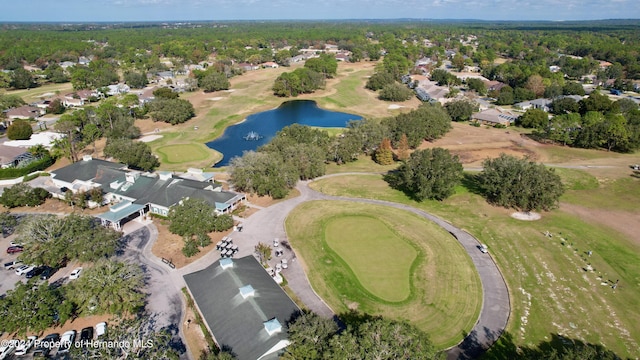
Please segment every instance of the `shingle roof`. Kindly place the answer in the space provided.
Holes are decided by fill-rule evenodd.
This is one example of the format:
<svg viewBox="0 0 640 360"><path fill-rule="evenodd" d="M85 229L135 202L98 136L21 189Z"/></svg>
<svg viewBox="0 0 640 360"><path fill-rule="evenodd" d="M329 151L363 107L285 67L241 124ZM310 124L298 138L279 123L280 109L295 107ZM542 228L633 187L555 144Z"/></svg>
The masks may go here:
<svg viewBox="0 0 640 360"><path fill-rule="evenodd" d="M125 167L125 165L98 159L92 159L90 160L82 160L51 172L55 179L65 181L70 183L77 179L77 180L85 181L95 178L99 168L121 169Z"/></svg>
<svg viewBox="0 0 640 360"><path fill-rule="evenodd" d="M228 348L241 360L256 360L275 346L287 340L287 329L286 325L299 309L276 282L269 275L252 255L233 260L233 267L223 269L218 262L200 271L185 275L184 278L194 299L219 345ZM255 292L254 296L243 298L239 289L250 284ZM282 325L282 331L277 331L275 319ZM269 336L268 329L276 332Z"/></svg>

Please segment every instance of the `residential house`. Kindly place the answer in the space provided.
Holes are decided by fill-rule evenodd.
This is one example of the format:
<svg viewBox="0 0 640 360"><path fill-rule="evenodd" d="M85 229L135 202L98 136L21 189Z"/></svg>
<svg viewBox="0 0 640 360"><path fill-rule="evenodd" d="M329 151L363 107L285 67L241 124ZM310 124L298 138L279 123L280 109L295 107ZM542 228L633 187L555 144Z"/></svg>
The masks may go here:
<svg viewBox="0 0 640 360"><path fill-rule="evenodd" d="M245 71L259 70L259 66L244 62L242 63L240 63L236 64L237 67Z"/></svg>
<svg viewBox="0 0 640 360"><path fill-rule="evenodd" d="M34 106L29 105L26 105L15 108L11 108L4 111L8 121L9 126L13 120L20 119L35 119L45 114L45 110L41 108Z"/></svg>
<svg viewBox="0 0 640 360"><path fill-rule="evenodd" d="M342 52L341 53L337 53L335 56L335 58L337 61L348 62L350 61L350 56L348 53Z"/></svg>
<svg viewBox="0 0 640 360"><path fill-rule="evenodd" d="M32 159L33 157L25 148L19 147L8 146L0 144L0 167L1 169L14 167L18 165L23 161L27 159Z"/></svg>
<svg viewBox="0 0 640 360"><path fill-rule="evenodd" d="M156 74L160 80L166 80L175 78L175 75L173 71L159 71L161 72L157 72Z"/></svg>
<svg viewBox="0 0 640 360"><path fill-rule="evenodd" d="M130 88L128 85L121 83L113 85L108 85L107 88L106 95L108 96L112 96L129 93L130 92Z"/></svg>
<svg viewBox="0 0 640 360"><path fill-rule="evenodd" d="M499 91L504 87L508 85L499 81L493 80L491 81L485 81L484 83L486 87L487 91Z"/></svg>
<svg viewBox="0 0 640 360"><path fill-rule="evenodd" d="M80 56L78 60L78 64L81 65L88 66L90 64L91 60L91 58L90 57Z"/></svg>
<svg viewBox="0 0 640 360"><path fill-rule="evenodd" d="M515 106L523 110L534 109L539 109L549 113L551 101L551 99L540 98L538 99L516 103Z"/></svg>
<svg viewBox="0 0 640 360"><path fill-rule="evenodd" d="M146 173L128 169L125 165L97 159L93 159L89 156L85 156L82 160L51 172L51 179L58 190L51 193L54 197L63 198L66 191L79 192L86 192L94 188L102 188L105 203L113 204L108 212L97 215L105 226L111 226L119 231L123 223L149 212L167 217L170 208L186 198L197 198L203 200L215 208L216 213L221 214L229 213L246 200L246 195L223 190L221 185L213 182L212 178L205 181L174 177L171 172Z"/></svg>
<svg viewBox="0 0 640 360"><path fill-rule="evenodd" d="M69 61L64 61L59 64L62 68L66 70L67 68L72 67L76 65L77 65L77 63Z"/></svg>
<svg viewBox="0 0 640 360"><path fill-rule="evenodd" d="M483 124L493 126L498 125L509 126L514 123L518 116L508 111L497 108L491 108L472 114L471 121L478 121Z"/></svg>
<svg viewBox="0 0 640 360"><path fill-rule="evenodd" d="M423 101L436 101L443 102L446 96L449 92L449 88L445 86L439 86L436 82L426 79L419 81L417 86L415 88L416 95Z"/></svg>
<svg viewBox="0 0 640 360"><path fill-rule="evenodd" d="M300 314L300 309L253 256L247 256L237 259L224 258L200 271L184 275L184 279L199 311L219 348L231 351L238 360L248 360L277 359L290 343L288 336L288 323Z"/></svg>
<svg viewBox="0 0 640 360"><path fill-rule="evenodd" d="M269 61L262 64L261 65L262 68L277 68L280 66L277 63Z"/></svg>

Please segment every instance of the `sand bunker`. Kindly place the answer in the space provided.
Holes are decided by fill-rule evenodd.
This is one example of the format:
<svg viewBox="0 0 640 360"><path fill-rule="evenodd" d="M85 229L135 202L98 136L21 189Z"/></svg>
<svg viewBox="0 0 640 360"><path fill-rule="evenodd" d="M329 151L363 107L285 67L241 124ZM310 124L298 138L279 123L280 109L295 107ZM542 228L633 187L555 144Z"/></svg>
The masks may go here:
<svg viewBox="0 0 640 360"><path fill-rule="evenodd" d="M516 212L511 214L511 218L512 217L519 220L529 221L533 221L538 220L541 218L541 214L534 212Z"/></svg>
<svg viewBox="0 0 640 360"><path fill-rule="evenodd" d="M207 99L213 101L218 101L224 98L222 97L215 97Z"/></svg>
<svg viewBox="0 0 640 360"><path fill-rule="evenodd" d="M388 106L388 109L398 109L403 107L403 106L395 104L392 104Z"/></svg>
<svg viewBox="0 0 640 360"><path fill-rule="evenodd" d="M160 138L162 138L162 135L148 135L139 139L139 141L144 142L151 142Z"/></svg>

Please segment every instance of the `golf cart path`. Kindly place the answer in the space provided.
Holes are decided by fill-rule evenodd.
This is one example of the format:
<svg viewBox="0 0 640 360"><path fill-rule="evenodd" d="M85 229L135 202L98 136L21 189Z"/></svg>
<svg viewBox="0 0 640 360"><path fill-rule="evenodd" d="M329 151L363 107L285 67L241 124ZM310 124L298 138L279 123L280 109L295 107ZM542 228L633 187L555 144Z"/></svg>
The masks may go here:
<svg viewBox="0 0 640 360"><path fill-rule="evenodd" d="M285 227L286 218L293 209L304 202L316 200L338 200L387 206L411 212L436 223L454 236L460 243L470 256L479 274L483 291L483 304L479 318L474 327L461 343L447 351L447 359L471 359L476 358L492 345L504 331L510 314L510 303L508 291L502 275L490 254L484 254L479 251L480 242L474 237L444 220L423 211L407 205L380 200L334 196L327 195L311 189L308 185L312 181L299 181L296 187L300 196L283 201L258 211L243 221L243 231L230 234L240 250L234 257L254 255L254 248L260 241L270 246L273 239L278 238L284 251L284 258L290 259L288 268L282 270L290 288L304 305L322 317L334 317L335 313L313 289L306 275L303 260L296 257L294 250L289 247ZM212 251L196 261L172 272L174 282L183 283L182 276L192 272L202 270L220 258L218 251ZM268 264L273 267L281 258L274 257ZM349 174L334 174L321 177L315 180L336 176L341 176Z"/></svg>
<svg viewBox="0 0 640 360"><path fill-rule="evenodd" d="M326 195L309 188L309 182L299 182L297 187L301 195L293 200L297 203L314 200L338 200L387 206L411 212L436 223L454 236L469 255L477 270L482 284L483 294L483 304L479 318L477 322L469 334L465 337L461 343L447 351L447 359L471 359L476 358L493 345L504 331L510 315L510 300L507 286L499 269L490 254L485 254L479 251L480 242L473 236L442 219L426 212L407 205L381 200ZM343 174L333 174L315 179L317 180L335 176L339 176ZM291 288L298 294L297 289Z"/></svg>

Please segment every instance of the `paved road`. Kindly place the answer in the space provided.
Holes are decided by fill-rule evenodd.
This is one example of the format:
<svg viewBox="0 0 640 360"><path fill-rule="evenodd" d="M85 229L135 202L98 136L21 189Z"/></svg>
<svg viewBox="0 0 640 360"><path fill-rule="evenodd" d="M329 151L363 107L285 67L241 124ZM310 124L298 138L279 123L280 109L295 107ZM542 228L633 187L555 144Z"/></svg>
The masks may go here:
<svg viewBox="0 0 640 360"><path fill-rule="evenodd" d="M418 209L402 204L378 200L329 196L310 189L307 182L299 182L297 186L300 196L279 203L259 211L244 221L244 230L231 235L240 248L239 257L253 254L254 247L260 242L270 244L274 237L286 242L284 222L290 211L303 202L315 200L340 200L389 206L414 213L438 224L454 236L468 253L477 269L482 283L483 293L483 306L478 320L473 329L461 343L448 350L447 359L469 359L476 358L493 344L505 329L510 313L510 301L507 287L501 274L490 254L484 254L479 251L480 242L469 234L442 219ZM296 258L293 249L286 249L284 256L291 259L289 269L282 270L290 287L308 308L322 316L331 317L335 315L329 307L315 292L310 285L300 261ZM178 271L183 274L203 269L220 257L215 251ZM337 174L328 176L341 176L346 174ZM272 262L280 261L277 257Z"/></svg>

